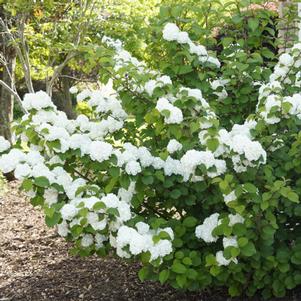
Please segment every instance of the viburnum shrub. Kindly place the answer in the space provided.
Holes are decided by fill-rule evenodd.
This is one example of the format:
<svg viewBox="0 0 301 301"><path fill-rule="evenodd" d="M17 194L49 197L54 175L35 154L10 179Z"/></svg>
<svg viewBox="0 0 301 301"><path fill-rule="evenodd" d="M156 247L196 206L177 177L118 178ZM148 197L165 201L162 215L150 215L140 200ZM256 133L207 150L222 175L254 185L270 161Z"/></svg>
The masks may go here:
<svg viewBox="0 0 301 301"><path fill-rule="evenodd" d="M150 69L127 52L120 41L103 36L103 45L94 54L103 65L102 79L114 78L114 90L106 88L96 91L71 89L76 94L78 102L83 102L90 108L88 116L79 115L76 120L68 120L65 114L57 110L46 93L40 92L24 95L23 106L29 112L14 126L15 138L14 146L0 137L0 168L4 174L14 171L15 178L22 180L22 188L31 199L32 205L44 208L46 225L52 227L56 226L60 235L74 242L73 254L88 255L96 253L102 256L113 250L119 257L132 258L144 264L139 273L140 279L158 280L178 288L195 290L226 285L231 296L245 293L252 296L259 289L264 297L284 295L286 291L301 283L301 235L299 195L301 191L301 136L300 132L301 122L301 44L296 44L290 51L279 56L279 60L267 82L254 82L252 93L259 95L256 109L242 124L235 124L230 128L221 128L219 119L211 105L211 101L216 102L217 93L226 94L228 87L233 91L231 73L203 46L195 43L173 23L166 23L160 38L165 45L185 54L190 62L201 70L206 70L223 85L203 97L202 89L190 88L159 72Z"/></svg>

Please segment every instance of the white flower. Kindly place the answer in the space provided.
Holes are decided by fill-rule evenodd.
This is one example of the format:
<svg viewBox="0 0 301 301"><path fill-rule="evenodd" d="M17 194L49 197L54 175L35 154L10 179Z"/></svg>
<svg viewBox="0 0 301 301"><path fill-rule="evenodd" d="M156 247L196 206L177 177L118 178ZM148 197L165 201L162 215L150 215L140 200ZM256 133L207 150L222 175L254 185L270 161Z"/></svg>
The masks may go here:
<svg viewBox="0 0 301 301"><path fill-rule="evenodd" d="M12 149L8 154L5 154L0 157L0 171L4 173L7 173L12 172L21 161L25 161L26 156L25 155L21 150L16 149Z"/></svg>
<svg viewBox="0 0 301 301"><path fill-rule="evenodd" d="M91 91L87 89L85 89L82 91L76 96L77 102L80 102L90 97L91 95Z"/></svg>
<svg viewBox="0 0 301 301"><path fill-rule="evenodd" d="M11 145L10 142L5 139L3 138L5 137L0 136L0 153L1 153L9 149Z"/></svg>
<svg viewBox="0 0 301 301"><path fill-rule="evenodd" d="M63 237L66 237L68 235L69 231L68 225L66 221L62 221L62 223L58 224L57 227L58 234Z"/></svg>
<svg viewBox="0 0 301 301"><path fill-rule="evenodd" d="M160 112L164 111L168 111L169 112L169 116L165 116L164 119L165 123L168 124L180 124L183 120L183 116L182 111L178 108L174 106L165 98L161 97L162 98L159 98L157 102L156 109Z"/></svg>
<svg viewBox="0 0 301 301"><path fill-rule="evenodd" d="M88 247L92 245L94 241L93 236L90 234L84 234L84 235L81 240L81 245L84 247Z"/></svg>
<svg viewBox="0 0 301 301"><path fill-rule="evenodd" d="M128 245L129 246L129 250L132 255L137 255L143 252L149 251L151 255L151 261L156 259L160 257L164 257L172 252L172 244L170 240L162 239L158 242L154 243L153 239L153 235L158 235L162 230L168 232L168 229L159 229L156 231L148 230L147 224L141 223L137 223L136 226L138 228L139 232L134 229L127 226L121 226L118 231L116 241L117 254L122 257L129 257L129 254L124 252L123 248Z"/></svg>
<svg viewBox="0 0 301 301"><path fill-rule="evenodd" d="M226 195L224 195L224 202L227 204L232 201L236 200L237 198L235 194L235 191L232 191L232 192Z"/></svg>
<svg viewBox="0 0 301 301"><path fill-rule="evenodd" d="M223 251L218 251L216 254L216 260L219 266L226 266L230 264L232 262L234 262L236 265L238 262L236 258L226 259L223 254Z"/></svg>
<svg viewBox="0 0 301 301"><path fill-rule="evenodd" d="M150 228L149 225L143 222L139 222L137 223L136 223L135 227L136 227L139 233L139 234L143 235L149 232Z"/></svg>
<svg viewBox="0 0 301 301"><path fill-rule="evenodd" d="M51 188L49 188L44 191L44 195L43 195L45 202L48 206L52 206L50 205L57 203L58 199L58 193L55 189Z"/></svg>
<svg viewBox="0 0 301 301"><path fill-rule="evenodd" d="M232 226L238 223L244 223L244 219L245 220L241 215L237 213L238 214L232 215L234 214L230 214L228 215L229 219L229 226Z"/></svg>
<svg viewBox="0 0 301 301"><path fill-rule="evenodd" d="M27 110L35 109L38 110L49 107L55 108L54 104L52 103L51 99L47 93L43 91L39 91L35 93L29 93L25 94L24 99L22 103L24 108Z"/></svg>
<svg viewBox="0 0 301 301"><path fill-rule="evenodd" d="M207 51L205 47L201 45L195 45L195 44L191 42L190 44L189 42L190 49L190 53L195 54L198 56L202 56L207 57L208 55Z"/></svg>
<svg viewBox="0 0 301 301"><path fill-rule="evenodd" d="M60 211L63 219L68 220L72 220L72 218L76 216L78 212L78 210L74 205L70 204L65 204L61 209Z"/></svg>
<svg viewBox="0 0 301 301"><path fill-rule="evenodd" d="M94 141L90 144L89 151L90 155L92 160L97 160L95 161L101 162L105 160L108 160L112 153L113 149L112 145L108 143L101 141Z"/></svg>
<svg viewBox="0 0 301 301"><path fill-rule="evenodd" d="M173 139L171 140L170 140L167 146L167 151L171 154L182 149L182 144L177 141L178 140Z"/></svg>
<svg viewBox="0 0 301 301"><path fill-rule="evenodd" d="M70 93L73 94L77 94L78 92L78 88L76 86L72 86L69 90Z"/></svg>
<svg viewBox="0 0 301 301"><path fill-rule="evenodd" d="M15 169L14 174L15 178L20 180L23 179L31 174L31 170L32 170L30 166L26 163L22 163L24 164L18 164Z"/></svg>
<svg viewBox="0 0 301 301"><path fill-rule="evenodd" d="M287 67L291 66L294 62L294 61L293 57L289 54L288 53L284 53L280 55L279 59L279 63Z"/></svg>
<svg viewBox="0 0 301 301"><path fill-rule="evenodd" d="M171 78L169 76L165 75L158 77L157 80L158 82L163 84L164 85L171 85L172 83Z"/></svg>
<svg viewBox="0 0 301 301"><path fill-rule="evenodd" d="M212 231L218 226L219 213L215 213L205 219L202 225L197 226L195 230L195 234L197 238L201 238L202 239L206 242L210 243L211 242L216 242L218 238L212 235Z"/></svg>
<svg viewBox="0 0 301 301"><path fill-rule="evenodd" d="M96 248L99 248L103 246L103 242L108 240L108 238L104 235L97 233L96 234L94 238L95 238L96 245L95 243Z"/></svg>
<svg viewBox="0 0 301 301"><path fill-rule="evenodd" d="M131 161L127 163L125 169L126 173L130 175L134 175L134 176L141 172L141 167L139 163L135 161Z"/></svg>
<svg viewBox="0 0 301 301"><path fill-rule="evenodd" d="M180 31L176 24L171 23L167 23L164 28L163 31L163 39L167 40L168 41L173 41L177 40L178 36L180 32Z"/></svg>
<svg viewBox="0 0 301 301"><path fill-rule="evenodd" d="M187 32L181 32L183 31L179 32L177 38L177 42L181 44L185 44L190 42L190 40L189 36Z"/></svg>
<svg viewBox="0 0 301 301"><path fill-rule="evenodd" d="M154 90L157 86L157 82L154 80L148 80L150 81L146 82L144 88L146 92L147 92L149 96L152 96Z"/></svg>
<svg viewBox="0 0 301 301"><path fill-rule="evenodd" d="M236 236L233 236L229 237L224 237L223 240L223 247L226 248L230 246L234 247L238 247L237 239Z"/></svg>
<svg viewBox="0 0 301 301"><path fill-rule="evenodd" d="M160 240L158 243L153 245L150 249L151 256L151 260L155 260L160 257L162 258L172 252L172 243L168 240Z"/></svg>

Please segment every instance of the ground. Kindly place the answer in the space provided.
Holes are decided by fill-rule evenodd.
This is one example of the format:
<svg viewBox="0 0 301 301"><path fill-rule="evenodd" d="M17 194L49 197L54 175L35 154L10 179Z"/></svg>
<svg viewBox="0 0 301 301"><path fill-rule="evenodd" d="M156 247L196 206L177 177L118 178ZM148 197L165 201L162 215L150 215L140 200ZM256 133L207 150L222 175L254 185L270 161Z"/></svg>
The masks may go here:
<svg viewBox="0 0 301 301"><path fill-rule="evenodd" d="M59 301L79 301L83 300L114 301L120 301L124 300L133 301L153 300L176 301L222 301L233 300L226 297L224 291L204 292L200 294L180 292L166 286L162 286L158 283L148 282L141 283L136 275L140 267L136 264L130 264L114 257L104 258L94 257L84 258L74 257L68 254L69 245L52 230L46 227L42 213L31 206L28 200L18 192L18 184L13 182L8 185L8 191L0 199L0 301L40 301L44 300ZM281 299L294 301L301 300L301 293L294 292L287 298ZM252 299L239 298L235 301L247 301ZM259 299L253 297L254 301Z"/></svg>

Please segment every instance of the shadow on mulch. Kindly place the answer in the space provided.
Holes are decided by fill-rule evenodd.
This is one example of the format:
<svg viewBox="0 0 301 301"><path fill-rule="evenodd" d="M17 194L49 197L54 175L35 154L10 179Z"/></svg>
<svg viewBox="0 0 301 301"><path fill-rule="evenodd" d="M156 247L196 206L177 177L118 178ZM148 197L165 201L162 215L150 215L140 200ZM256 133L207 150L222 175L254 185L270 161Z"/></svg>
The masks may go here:
<svg viewBox="0 0 301 301"><path fill-rule="evenodd" d="M158 283L148 281L141 283L137 276L137 272L140 267L136 264L128 264L123 261L116 258L102 258L92 257L88 258L70 257L57 263L46 266L45 269L36 274L15 279L10 285L0 288L0 301L40 301L44 300L55 301L82 301L80 300L93 301L145 301L151 300L158 301L238 301L258 301L262 299L258 297L249 299L245 297L233 298L228 298L224 290L217 290L213 292L192 293L177 291L167 286L162 286ZM271 299L274 301L297 301L301 300L301 291L299 289L292 292L289 296L279 299Z"/></svg>
<svg viewBox="0 0 301 301"><path fill-rule="evenodd" d="M53 300L57 301L90 300L113 300L119 301L126 300L130 301L147 300L165 300L197 301L217 300L215 301L228 300L224 297L212 296L209 298L203 294L187 293L177 291L167 286L160 286L160 284L153 282L148 282L141 283L137 277L138 265L128 264L116 258L99 258L95 257L87 258L69 257L62 261L48 266L43 270L36 274L15 279L12 283L4 287L0 288L0 300L24 301Z"/></svg>

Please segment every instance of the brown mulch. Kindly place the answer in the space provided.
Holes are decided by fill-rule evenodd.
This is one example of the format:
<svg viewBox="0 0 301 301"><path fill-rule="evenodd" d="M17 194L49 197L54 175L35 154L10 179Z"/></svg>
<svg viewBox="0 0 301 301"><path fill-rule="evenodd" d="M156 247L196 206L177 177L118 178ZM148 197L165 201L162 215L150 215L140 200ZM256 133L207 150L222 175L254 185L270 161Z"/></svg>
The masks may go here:
<svg viewBox="0 0 301 301"><path fill-rule="evenodd" d="M44 300L61 301L80 301L84 300L113 301L139 301L148 300L161 301L224 301L231 300L221 291L197 293L181 292L166 286L162 286L158 283L150 282L141 283L136 275L140 267L136 264L130 264L114 257L102 258L94 256L86 258L73 257L68 254L69 244L57 236L54 230L49 228L45 225L43 215L30 204L18 191L18 184L13 182L8 185L8 192L0 198L0 301L40 301ZM301 300L301 293L295 293L281 300ZM243 297L235 299L237 301L248 301Z"/></svg>

